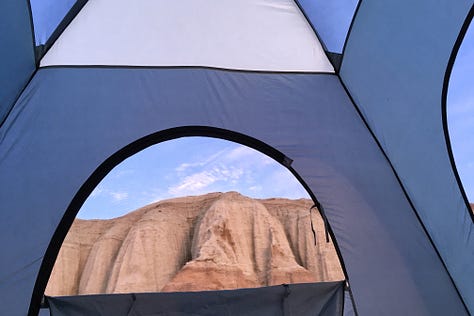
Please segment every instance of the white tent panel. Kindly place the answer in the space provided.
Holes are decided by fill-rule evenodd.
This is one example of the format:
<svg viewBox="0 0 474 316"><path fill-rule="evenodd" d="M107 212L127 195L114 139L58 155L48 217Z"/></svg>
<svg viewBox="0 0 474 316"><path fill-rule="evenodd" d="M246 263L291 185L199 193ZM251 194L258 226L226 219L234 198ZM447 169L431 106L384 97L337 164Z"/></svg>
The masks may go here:
<svg viewBox="0 0 474 316"><path fill-rule="evenodd" d="M204 66L235 69L275 71L301 71L334 72L315 34L294 1L290 0L241 0L237 1L225 0L137 0L133 1L121 0L90 0L79 14L41 61L41 66L62 65L109 65L132 66Z"/></svg>

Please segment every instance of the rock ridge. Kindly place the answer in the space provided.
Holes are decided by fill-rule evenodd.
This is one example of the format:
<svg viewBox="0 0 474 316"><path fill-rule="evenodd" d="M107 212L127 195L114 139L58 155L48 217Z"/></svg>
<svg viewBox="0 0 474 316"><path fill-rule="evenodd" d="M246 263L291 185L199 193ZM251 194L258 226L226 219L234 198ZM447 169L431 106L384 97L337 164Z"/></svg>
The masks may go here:
<svg viewBox="0 0 474 316"><path fill-rule="evenodd" d="M270 199L252 199L235 192L227 192L171 199L151 204L123 216L108 220L75 220L60 251L46 290L47 295L72 295L106 293L214 290L255 287L289 283L329 281L344 279L333 244L324 241L324 225L316 211L310 216L309 210L313 202L307 199L293 200L276 198ZM317 232L316 245L311 230L311 219Z"/></svg>

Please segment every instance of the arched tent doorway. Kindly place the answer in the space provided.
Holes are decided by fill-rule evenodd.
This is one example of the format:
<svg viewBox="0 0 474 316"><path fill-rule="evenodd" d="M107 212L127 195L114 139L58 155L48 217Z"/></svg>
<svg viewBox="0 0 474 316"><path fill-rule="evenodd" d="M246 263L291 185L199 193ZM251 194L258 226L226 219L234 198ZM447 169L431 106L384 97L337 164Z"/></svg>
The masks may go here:
<svg viewBox="0 0 474 316"><path fill-rule="evenodd" d="M35 289L30 306L30 314L36 315L37 306L43 297L47 282L50 276L61 245L77 214L83 204L92 192L106 175L115 167L126 159L151 146L165 141L172 140L177 138L195 136L203 136L229 140L254 149L266 155L276 161L289 170L307 191L311 196L316 206L321 207L316 198L308 189L308 187L297 173L291 166L291 160L282 153L268 145L254 138L238 133L222 129L199 126L185 126L162 131L146 136L126 146L112 155L100 165L81 187L74 197L66 211L51 240L43 260L41 268L35 285ZM341 256L336 244L335 247L336 251L342 266ZM327 228L333 239L333 233L329 226Z"/></svg>

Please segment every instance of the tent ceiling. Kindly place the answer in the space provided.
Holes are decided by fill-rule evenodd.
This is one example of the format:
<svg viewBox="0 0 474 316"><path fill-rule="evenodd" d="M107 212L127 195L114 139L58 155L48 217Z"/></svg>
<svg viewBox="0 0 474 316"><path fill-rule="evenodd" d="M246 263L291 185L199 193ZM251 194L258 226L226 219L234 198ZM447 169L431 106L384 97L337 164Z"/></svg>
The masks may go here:
<svg viewBox="0 0 474 316"><path fill-rule="evenodd" d="M111 0L95 1L91 0L84 7L40 62L41 66L64 65L109 65L142 66L204 66L233 69L285 71L334 72L333 68L326 56L311 27L294 1L288 0L248 0L232 1L226 0L186 1L182 0L168 1L139 0L132 2L124 0Z"/></svg>

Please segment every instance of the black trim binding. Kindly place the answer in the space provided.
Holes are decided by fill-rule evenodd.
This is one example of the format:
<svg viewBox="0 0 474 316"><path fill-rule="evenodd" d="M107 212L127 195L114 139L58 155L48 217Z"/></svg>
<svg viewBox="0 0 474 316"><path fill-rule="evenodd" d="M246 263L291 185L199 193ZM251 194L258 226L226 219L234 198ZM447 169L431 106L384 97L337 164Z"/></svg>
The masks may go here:
<svg viewBox="0 0 474 316"><path fill-rule="evenodd" d="M341 55L342 55L340 67L341 69L343 63L346 49L348 40L351 34L353 27L354 24L363 0L359 0L355 11L353 17L347 34L345 39Z"/></svg>
<svg viewBox="0 0 474 316"><path fill-rule="evenodd" d="M105 160L89 177L86 181L80 188L69 205L56 229L45 253L37 277L32 295L28 312L28 316L37 316L42 302L44 292L62 243L74 220L80 208L94 189L100 182L113 168L126 159L131 156L146 148L161 142L178 138L192 136L204 136L224 139L242 144L251 147L272 158L281 164L287 167L308 192L316 205L320 205L316 198L307 185L291 166L287 166L290 159L281 152L261 141L246 135L228 130L218 128L202 126L185 126L160 131L141 138L124 147ZM347 275L343 260L333 234L332 230L328 227L343 270L347 281Z"/></svg>
<svg viewBox="0 0 474 316"><path fill-rule="evenodd" d="M468 211L474 224L474 214L471 210L470 204L460 178L456 165L452 149L449 133L447 115L447 98L450 80L453 67L459 50L462 44L464 38L474 17L474 4L470 10L466 18L454 45L453 49L451 53L445 74L443 85L442 96L442 110L442 120L447 150L452 169Z"/></svg>
<svg viewBox="0 0 474 316"><path fill-rule="evenodd" d="M77 69L75 68L82 69L80 68L86 69L90 68L91 69L197 69L210 70L230 72L251 73L262 74L276 74L299 75L337 75L333 72L315 71L298 71L262 70L240 69L224 68L220 67L206 66L195 66L191 65L187 66L148 66L126 65L51 65L38 68L40 69Z"/></svg>
<svg viewBox="0 0 474 316"><path fill-rule="evenodd" d="M47 40L45 44L37 46L36 45L37 64L39 68L39 63L42 57L47 53L54 43L69 25L89 0L77 0L70 9Z"/></svg>

